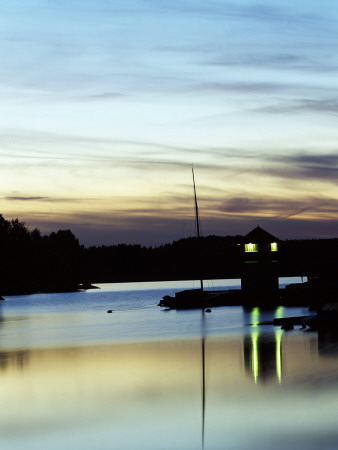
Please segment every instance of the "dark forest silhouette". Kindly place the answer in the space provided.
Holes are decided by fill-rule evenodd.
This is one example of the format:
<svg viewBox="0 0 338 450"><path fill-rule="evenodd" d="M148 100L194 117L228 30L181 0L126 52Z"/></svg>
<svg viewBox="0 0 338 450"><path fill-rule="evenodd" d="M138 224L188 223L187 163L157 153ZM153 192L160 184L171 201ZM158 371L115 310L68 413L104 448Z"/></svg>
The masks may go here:
<svg viewBox="0 0 338 450"><path fill-rule="evenodd" d="M84 273L86 280L94 283L107 282L187 280L203 278L210 279L240 278L242 258L241 248L238 244L242 242L242 236L208 236L198 239L194 237L176 241L172 243L156 247L146 247L139 245L130 245L122 244L109 246L91 247L84 249ZM338 238L332 239L318 239L288 240L279 242L279 276L311 276L326 275L338 277Z"/></svg>
<svg viewBox="0 0 338 450"><path fill-rule="evenodd" d="M0 246L1 250L0 269L0 295L5 295L38 292L53 292L70 291L88 287L92 283L181 280L198 279L202 276L205 279L240 278L242 256L239 244L242 240L242 236L213 236L201 237L198 241L195 237L183 239L155 247L122 244L107 246L93 246L85 249L70 230L61 230L42 236L38 229L29 230L25 223L18 220L5 220L0 214ZM314 276L323 275L338 278L338 238L333 239L312 239L279 241L279 276Z"/></svg>
<svg viewBox="0 0 338 450"><path fill-rule="evenodd" d="M83 257L83 250L78 241L70 230L60 230L52 233L48 236L42 236L38 229L29 230L25 224L17 219L7 221L0 214L0 246L1 250L0 267L0 295L4 295L37 292L48 292L69 291L77 289L79 285L81 266L81 261Z"/></svg>

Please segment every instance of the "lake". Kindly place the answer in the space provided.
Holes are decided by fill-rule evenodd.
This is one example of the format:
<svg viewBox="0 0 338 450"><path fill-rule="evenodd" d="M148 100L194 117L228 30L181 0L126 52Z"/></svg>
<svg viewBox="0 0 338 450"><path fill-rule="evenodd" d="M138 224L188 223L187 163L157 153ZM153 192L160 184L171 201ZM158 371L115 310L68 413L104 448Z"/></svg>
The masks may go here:
<svg viewBox="0 0 338 450"><path fill-rule="evenodd" d="M279 328L257 323L274 318L309 314L306 308L278 308L272 311L263 311L258 308L246 311L241 307L221 307L204 314L200 310L168 311L155 305L163 296L184 288L198 287L198 282L135 283L100 285L100 289L83 292L6 297L0 309L0 447L7 450L70 449L129 449L270 449L336 449L338 445L338 340L336 336L304 331L298 327L286 333ZM206 282L207 288L239 287L239 280Z"/></svg>

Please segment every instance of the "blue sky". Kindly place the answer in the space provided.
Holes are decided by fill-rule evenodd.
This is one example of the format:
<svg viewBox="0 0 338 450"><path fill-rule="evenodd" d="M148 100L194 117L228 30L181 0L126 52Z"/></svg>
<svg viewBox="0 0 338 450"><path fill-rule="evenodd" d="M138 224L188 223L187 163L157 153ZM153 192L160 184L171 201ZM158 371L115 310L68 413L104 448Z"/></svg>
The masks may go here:
<svg viewBox="0 0 338 450"><path fill-rule="evenodd" d="M1 160L0 209L5 218L18 218L44 232L70 227L84 245L125 242L156 245L194 234L191 169L194 164L204 234L245 234L258 224L280 238L337 236L338 205L337 168L338 59L336 50L338 39L338 4L334 1L222 1L180 0L164 1L25 0L4 0L0 5L0 156Z"/></svg>

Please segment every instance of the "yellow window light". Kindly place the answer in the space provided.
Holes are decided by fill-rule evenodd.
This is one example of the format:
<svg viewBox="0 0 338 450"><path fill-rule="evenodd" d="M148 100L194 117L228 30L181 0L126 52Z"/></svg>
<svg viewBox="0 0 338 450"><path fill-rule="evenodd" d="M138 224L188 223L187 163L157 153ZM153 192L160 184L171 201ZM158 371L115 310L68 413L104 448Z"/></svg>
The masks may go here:
<svg viewBox="0 0 338 450"><path fill-rule="evenodd" d="M247 243L246 245L245 243L245 252L258 252L258 244L251 243Z"/></svg>
<svg viewBox="0 0 338 450"><path fill-rule="evenodd" d="M278 251L278 246L276 242L272 242L274 243L271 243L271 252L275 252Z"/></svg>

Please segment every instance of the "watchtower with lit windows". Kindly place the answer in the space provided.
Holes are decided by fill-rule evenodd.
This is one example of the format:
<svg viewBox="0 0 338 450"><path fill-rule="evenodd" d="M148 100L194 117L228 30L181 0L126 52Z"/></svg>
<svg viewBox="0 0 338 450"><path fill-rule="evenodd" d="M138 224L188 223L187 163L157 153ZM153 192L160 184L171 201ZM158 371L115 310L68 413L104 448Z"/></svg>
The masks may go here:
<svg viewBox="0 0 338 450"><path fill-rule="evenodd" d="M278 250L279 240L268 232L258 226L242 238L242 242L243 258L241 274L241 289L246 298L255 302L261 298L263 304L268 299L274 300L278 294Z"/></svg>

